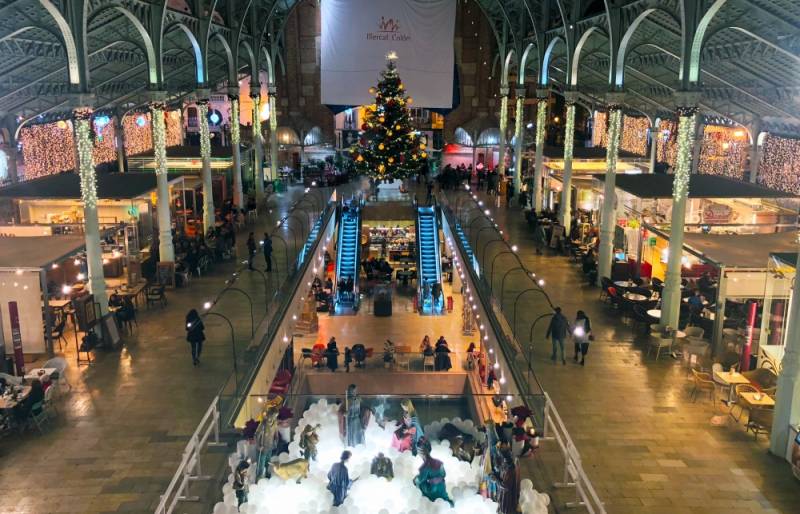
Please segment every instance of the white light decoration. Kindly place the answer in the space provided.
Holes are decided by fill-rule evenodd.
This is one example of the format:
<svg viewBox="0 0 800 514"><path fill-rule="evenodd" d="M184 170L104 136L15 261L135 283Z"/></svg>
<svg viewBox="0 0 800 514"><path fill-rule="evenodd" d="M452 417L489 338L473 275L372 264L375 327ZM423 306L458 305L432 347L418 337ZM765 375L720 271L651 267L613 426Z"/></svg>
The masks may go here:
<svg viewBox="0 0 800 514"><path fill-rule="evenodd" d="M696 127L697 110L693 108L679 110L678 131L677 158L675 164L673 184L673 200L678 201L686 198L688 194L689 181L691 172L692 154L692 145Z"/></svg>
<svg viewBox="0 0 800 514"><path fill-rule="evenodd" d="M501 92L500 121L499 162L497 171L499 176L503 177L505 173L505 146L506 140L505 133L507 129L508 115L508 93L507 88Z"/></svg>
<svg viewBox="0 0 800 514"><path fill-rule="evenodd" d="M253 117L253 137L256 138L261 139L261 116L257 115ZM253 105L253 109L255 113L260 113L261 103L260 96L252 96ZM271 118L275 116L271 116Z"/></svg>
<svg viewBox="0 0 800 514"><path fill-rule="evenodd" d="M758 182L771 188L796 194L800 193L800 140L780 137L770 134L766 134L763 144L763 157L759 165Z"/></svg>
<svg viewBox="0 0 800 514"><path fill-rule="evenodd" d="M209 125L208 114L208 101L201 101L203 100L197 102L199 125L200 123L200 136L201 158L204 159L210 159L211 154Z"/></svg>
<svg viewBox="0 0 800 514"><path fill-rule="evenodd" d="M231 142L233 146L239 145L241 140L240 131L239 99L235 96L230 97L231 111L231 118L230 122L231 138Z"/></svg>
<svg viewBox="0 0 800 514"><path fill-rule="evenodd" d="M154 103L151 105L152 119L152 137L155 162L156 166L155 171L156 175L167 175L166 140L166 130L164 118L164 106L160 103Z"/></svg>
<svg viewBox="0 0 800 514"><path fill-rule="evenodd" d="M74 113L74 126L78 160L78 170L80 178L82 200L85 208L96 209L97 199L96 172L93 161L93 147L91 133L91 109L77 109Z"/></svg>
<svg viewBox="0 0 800 514"><path fill-rule="evenodd" d="M544 143L546 125L547 105L547 98L540 98L537 103L536 133L536 138L535 143L537 148L541 148Z"/></svg>
<svg viewBox="0 0 800 514"><path fill-rule="evenodd" d="M650 123L646 117L637 117L624 115L623 120L623 125L620 142L620 148L625 151L636 155L643 156L647 156L647 135Z"/></svg>
<svg viewBox="0 0 800 514"><path fill-rule="evenodd" d="M615 173L619 152L619 146L622 118L622 112L620 108L616 106L614 108L610 108L610 112L608 129L607 150L607 172Z"/></svg>
<svg viewBox="0 0 800 514"><path fill-rule="evenodd" d="M592 143L593 147L606 147L608 139L607 124L608 126L608 117L606 112L599 111L595 111L593 120Z"/></svg>

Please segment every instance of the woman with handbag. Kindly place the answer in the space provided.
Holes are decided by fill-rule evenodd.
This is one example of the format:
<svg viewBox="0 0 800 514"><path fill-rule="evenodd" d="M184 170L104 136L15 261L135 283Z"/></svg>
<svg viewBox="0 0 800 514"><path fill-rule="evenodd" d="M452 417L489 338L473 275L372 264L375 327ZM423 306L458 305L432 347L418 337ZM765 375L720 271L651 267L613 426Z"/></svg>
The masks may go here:
<svg viewBox="0 0 800 514"><path fill-rule="evenodd" d="M588 351L590 342L593 338L591 331L591 325L588 317L582 310L578 310L576 315L576 319L573 325L573 337L575 348L574 362L578 362L578 355L580 352L581 358L580 364L585 366L585 357Z"/></svg>

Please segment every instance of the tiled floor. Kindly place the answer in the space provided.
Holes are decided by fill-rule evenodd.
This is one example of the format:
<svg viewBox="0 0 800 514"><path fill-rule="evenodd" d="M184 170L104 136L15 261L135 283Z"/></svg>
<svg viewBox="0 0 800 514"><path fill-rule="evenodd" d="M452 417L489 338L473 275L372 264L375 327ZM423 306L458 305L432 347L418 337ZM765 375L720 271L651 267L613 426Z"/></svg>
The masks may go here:
<svg viewBox="0 0 800 514"><path fill-rule="evenodd" d="M210 274L192 282L189 289L168 290L168 304L165 308L139 309L137 329L125 341L122 351L99 352L94 366L75 367L74 352L67 354L71 367L68 374L73 389L59 400L59 416L43 436L33 432L0 439L0 512L50 513L151 512L176 469L185 445L232 366L229 331L216 318L206 320L206 342L199 368L192 365L182 319L189 308L196 308L219 292L234 269L234 261L216 266ZM250 337L249 306L243 296L230 294L224 296L216 308L234 321L240 356ZM255 227L250 226L238 234L237 241L242 256L248 229L260 234L274 226L274 219L303 194L302 188L294 187L287 193L272 196L269 202L275 213L263 213ZM260 275L244 272L236 284L253 297L257 323L264 308L264 283ZM283 265L283 246L276 240L274 257ZM256 267L264 269L263 256L257 255Z"/></svg>
<svg viewBox="0 0 800 514"><path fill-rule="evenodd" d="M542 339L544 326L535 328L533 351L536 374L553 399L582 457L586 471L610 513L625 514L695 513L699 514L800 513L800 486L785 461L767 452L768 442L762 435L756 443L751 434L745 434L743 425L728 418L722 426L712 425L712 416L723 412L719 403L715 406L705 398L693 403L689 400L691 384L681 363L670 358L646 358L641 338L612 308L598 301L598 289L585 283L578 267L563 256L536 256L531 235L519 208L506 209L504 201L501 207L491 207L492 215L509 240L520 247L519 253L526 267L545 279L545 287L554 303L561 306L569 318L573 319L577 309L585 310L591 320L596 339L591 345L585 368L573 363L569 346L566 366L550 362L551 345ZM528 298L537 295L531 294L522 299L518 315L517 329L527 334L532 319L539 311ZM522 285L506 285L506 313ZM510 267L510 259L499 258L495 274L497 278ZM499 243L488 250L487 259L502 249ZM490 239L488 230L483 232L481 247ZM560 500L568 498L563 491L555 495Z"/></svg>

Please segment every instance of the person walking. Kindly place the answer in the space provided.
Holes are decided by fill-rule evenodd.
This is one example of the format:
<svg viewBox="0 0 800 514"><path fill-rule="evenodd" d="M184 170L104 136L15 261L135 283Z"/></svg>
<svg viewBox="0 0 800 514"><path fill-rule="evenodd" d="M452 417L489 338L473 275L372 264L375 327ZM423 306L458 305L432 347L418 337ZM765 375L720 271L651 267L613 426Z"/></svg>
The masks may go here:
<svg viewBox="0 0 800 514"><path fill-rule="evenodd" d="M266 272L272 272L272 259L271 257L273 249L273 244L271 238L269 234L265 232L264 235L263 246L263 250L266 267Z"/></svg>
<svg viewBox="0 0 800 514"><path fill-rule="evenodd" d="M509 181L507 184L506 195L506 207L509 208L511 207L514 194L514 188L513 181Z"/></svg>
<svg viewBox="0 0 800 514"><path fill-rule="evenodd" d="M537 222L535 227L533 236L537 255L542 255L546 246L547 242L547 237L545 229L543 223Z"/></svg>
<svg viewBox="0 0 800 514"><path fill-rule="evenodd" d="M546 338L550 337L552 340L552 351L551 360L556 363L557 355L557 351L560 350L562 364L566 365L566 361L564 355L564 339L566 338L569 328L569 324L566 318L562 313L560 307L555 307L553 316L552 317L546 333Z"/></svg>
<svg viewBox="0 0 800 514"><path fill-rule="evenodd" d="M581 357L580 364L585 366L585 357L588 351L590 342L593 338L591 331L591 326L589 318L582 310L578 310L576 316L573 333L573 338L575 350L574 361L578 362L578 354L580 353Z"/></svg>
<svg viewBox="0 0 800 514"><path fill-rule="evenodd" d="M253 263L254 258L256 253L257 246L254 237L254 233L250 232L246 243L248 251L248 270L254 270Z"/></svg>
<svg viewBox="0 0 800 514"><path fill-rule="evenodd" d="M191 346L191 352L193 364L195 367L200 363L199 358L201 354L203 342L205 340L204 327L201 317L196 309L192 309L187 313L186 318L185 329L187 333L186 338Z"/></svg>

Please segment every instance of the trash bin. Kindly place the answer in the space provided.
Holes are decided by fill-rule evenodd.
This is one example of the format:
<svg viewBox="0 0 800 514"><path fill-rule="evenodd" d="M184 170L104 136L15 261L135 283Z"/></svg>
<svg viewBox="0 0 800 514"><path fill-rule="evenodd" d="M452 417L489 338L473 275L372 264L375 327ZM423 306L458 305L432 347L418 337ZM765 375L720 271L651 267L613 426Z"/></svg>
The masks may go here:
<svg viewBox="0 0 800 514"><path fill-rule="evenodd" d="M283 183L281 179L274 179L273 184L274 192L279 193L284 192L285 188Z"/></svg>

